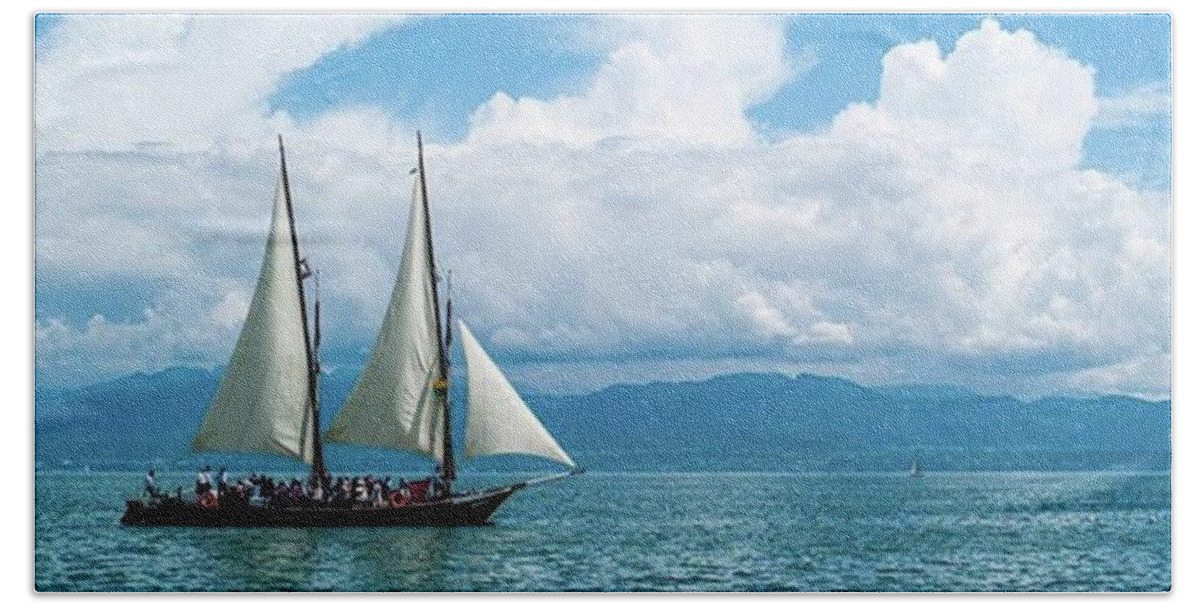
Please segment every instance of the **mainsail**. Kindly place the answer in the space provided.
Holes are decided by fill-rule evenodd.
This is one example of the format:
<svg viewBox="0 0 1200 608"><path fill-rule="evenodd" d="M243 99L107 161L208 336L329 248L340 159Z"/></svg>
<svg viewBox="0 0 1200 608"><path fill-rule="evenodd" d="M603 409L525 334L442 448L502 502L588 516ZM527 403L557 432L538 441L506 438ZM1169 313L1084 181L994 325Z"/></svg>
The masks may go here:
<svg viewBox="0 0 1200 608"><path fill-rule="evenodd" d="M313 461L312 415L307 338L297 272L297 260L288 204L285 176L281 173L276 195L271 227L256 289L224 378L193 445L194 449L206 451L267 452L291 456L309 463Z"/></svg>
<svg viewBox="0 0 1200 608"><path fill-rule="evenodd" d="M463 322L458 321L467 367L468 397L465 455L469 458L494 454L525 454L543 457L574 468L575 463L540 422Z"/></svg>
<svg viewBox="0 0 1200 608"><path fill-rule="evenodd" d="M382 326L366 368L325 438L333 441L402 450L428 456L441 464L440 472L447 489L455 474L448 396L449 358L449 327L443 339L421 142L418 132L418 165L401 264ZM541 424L464 324L460 322L468 370L467 457L507 453L527 454L546 458L574 467L571 459ZM446 309L447 323L450 315L449 302Z"/></svg>
<svg viewBox="0 0 1200 608"><path fill-rule="evenodd" d="M441 462L443 447L443 398L434 387L439 378L440 339L431 270L432 259L428 244L426 212L422 196L422 178L419 174L414 186L407 234L397 278L383 324L368 363L351 395L326 435L327 440L370 446L399 449L429 456Z"/></svg>

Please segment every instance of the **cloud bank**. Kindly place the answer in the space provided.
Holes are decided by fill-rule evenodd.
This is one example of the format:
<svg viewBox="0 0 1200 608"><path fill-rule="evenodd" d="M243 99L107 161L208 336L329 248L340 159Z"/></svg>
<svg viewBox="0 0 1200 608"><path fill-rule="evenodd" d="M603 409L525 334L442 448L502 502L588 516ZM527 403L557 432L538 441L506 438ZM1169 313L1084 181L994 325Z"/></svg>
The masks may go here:
<svg viewBox="0 0 1200 608"><path fill-rule="evenodd" d="M694 376L741 369L808 370L872 382L949 381L1000 392L1128 392L1160 396L1170 392L1171 215L1168 193L1138 190L1112 175L1078 168L1084 137L1099 123L1142 110L1155 91L1118 103L1096 97L1092 70L1022 31L1010 32L989 19L945 50L928 41L896 46L883 59L878 100L846 107L823 129L770 142L757 133L746 112L799 73L784 47L784 22L774 17L642 16L602 20L608 59L578 95L549 99L513 98L502 91L476 110L464 140L427 146L431 193L441 263L452 270L456 307L525 384L541 390L576 390L619 380ZM275 131L285 134L307 252L324 270L332 327L350 353L372 341L398 260L417 117L392 116L370 108L343 108L301 125L282 112L267 115L265 101L282 76L390 24L372 18L218 17L69 19L57 27L37 64L37 284L106 283L145 304L141 317L76 323L39 313L36 335L38 377L77 381L181 362L224 363L248 301L270 210Z"/></svg>

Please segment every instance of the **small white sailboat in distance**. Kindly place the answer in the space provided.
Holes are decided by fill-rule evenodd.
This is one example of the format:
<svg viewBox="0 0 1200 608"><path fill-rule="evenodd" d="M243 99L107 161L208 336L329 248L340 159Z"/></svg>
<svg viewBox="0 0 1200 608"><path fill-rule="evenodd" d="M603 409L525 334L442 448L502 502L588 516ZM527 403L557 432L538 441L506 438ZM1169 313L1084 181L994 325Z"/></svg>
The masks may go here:
<svg viewBox="0 0 1200 608"><path fill-rule="evenodd" d="M909 472L909 478L919 478L923 477L925 473L920 461L916 455L913 455Z"/></svg>
<svg viewBox="0 0 1200 608"><path fill-rule="evenodd" d="M450 395L452 301L440 306L421 137L417 132L418 164L400 267L384 319L367 364L350 396L326 433L320 433L319 369L320 301L314 298L313 328L308 323L305 280L316 274L300 253L281 137L280 142L280 178L267 247L253 300L223 380L192 447L199 451L275 453L311 464L309 491L282 504L256 504L240 496L197 496L194 502L175 497L129 501L122 522L128 525L251 526L451 526L484 524L509 496L520 489L582 472L522 399L464 322L458 321L467 369L466 440L464 456L474 458L500 454L522 454L543 458L570 467L564 472L501 487L456 492L452 486L457 476ZM431 459L436 466L436 484L394 491L383 504L339 504L330 501L331 477L325 465L322 440L416 453Z"/></svg>

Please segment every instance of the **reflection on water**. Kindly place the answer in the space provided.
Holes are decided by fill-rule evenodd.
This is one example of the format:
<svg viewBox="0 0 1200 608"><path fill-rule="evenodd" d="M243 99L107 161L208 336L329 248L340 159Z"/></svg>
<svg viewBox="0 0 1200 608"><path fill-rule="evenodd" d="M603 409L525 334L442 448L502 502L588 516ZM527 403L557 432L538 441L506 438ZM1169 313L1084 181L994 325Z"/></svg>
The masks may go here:
<svg viewBox="0 0 1200 608"><path fill-rule="evenodd" d="M330 540L326 553L332 558L339 556L348 560L350 567L341 570L352 570L358 585L370 585L369 581L377 581L375 588L380 590L434 591L446 588L447 556L456 550L456 545L460 543L463 530L439 528L379 528L347 530ZM336 581L330 581L329 588L339 587Z"/></svg>
<svg viewBox="0 0 1200 608"><path fill-rule="evenodd" d="M136 483L138 475L37 473L35 508L35 581L39 590L394 590L398 591L675 590L797 591L808 590L1164 590L1170 587L1170 476L1164 473L932 474L914 481L905 475L685 474L595 474L518 493L497 514L494 525L476 528L236 529L130 528L117 525L126 491Z"/></svg>
<svg viewBox="0 0 1200 608"><path fill-rule="evenodd" d="M318 550L321 546L320 530L299 528L281 529L188 529L179 538L190 545L195 551L213 564L213 572L218 580L226 581L230 588L254 590L300 590L309 587L314 574L320 569Z"/></svg>

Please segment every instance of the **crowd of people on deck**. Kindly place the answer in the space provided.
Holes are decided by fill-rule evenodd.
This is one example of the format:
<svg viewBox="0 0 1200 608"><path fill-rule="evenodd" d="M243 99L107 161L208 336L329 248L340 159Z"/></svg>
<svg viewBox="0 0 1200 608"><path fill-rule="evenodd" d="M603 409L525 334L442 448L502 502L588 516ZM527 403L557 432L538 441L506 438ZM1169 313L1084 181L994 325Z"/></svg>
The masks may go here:
<svg viewBox="0 0 1200 608"><path fill-rule="evenodd" d="M444 497L448 492L443 480L437 475L410 482L398 476L395 480L390 476L326 477L322 483L315 479L302 482L299 478L281 479L255 473L231 481L226 468L220 468L215 476L207 465L197 473L195 484L195 502L204 507L228 506L299 507L379 508L400 507L413 502L421 502ZM177 488L174 495L159 490L154 470L150 470L145 479L145 493L155 502L182 500L182 488Z"/></svg>

